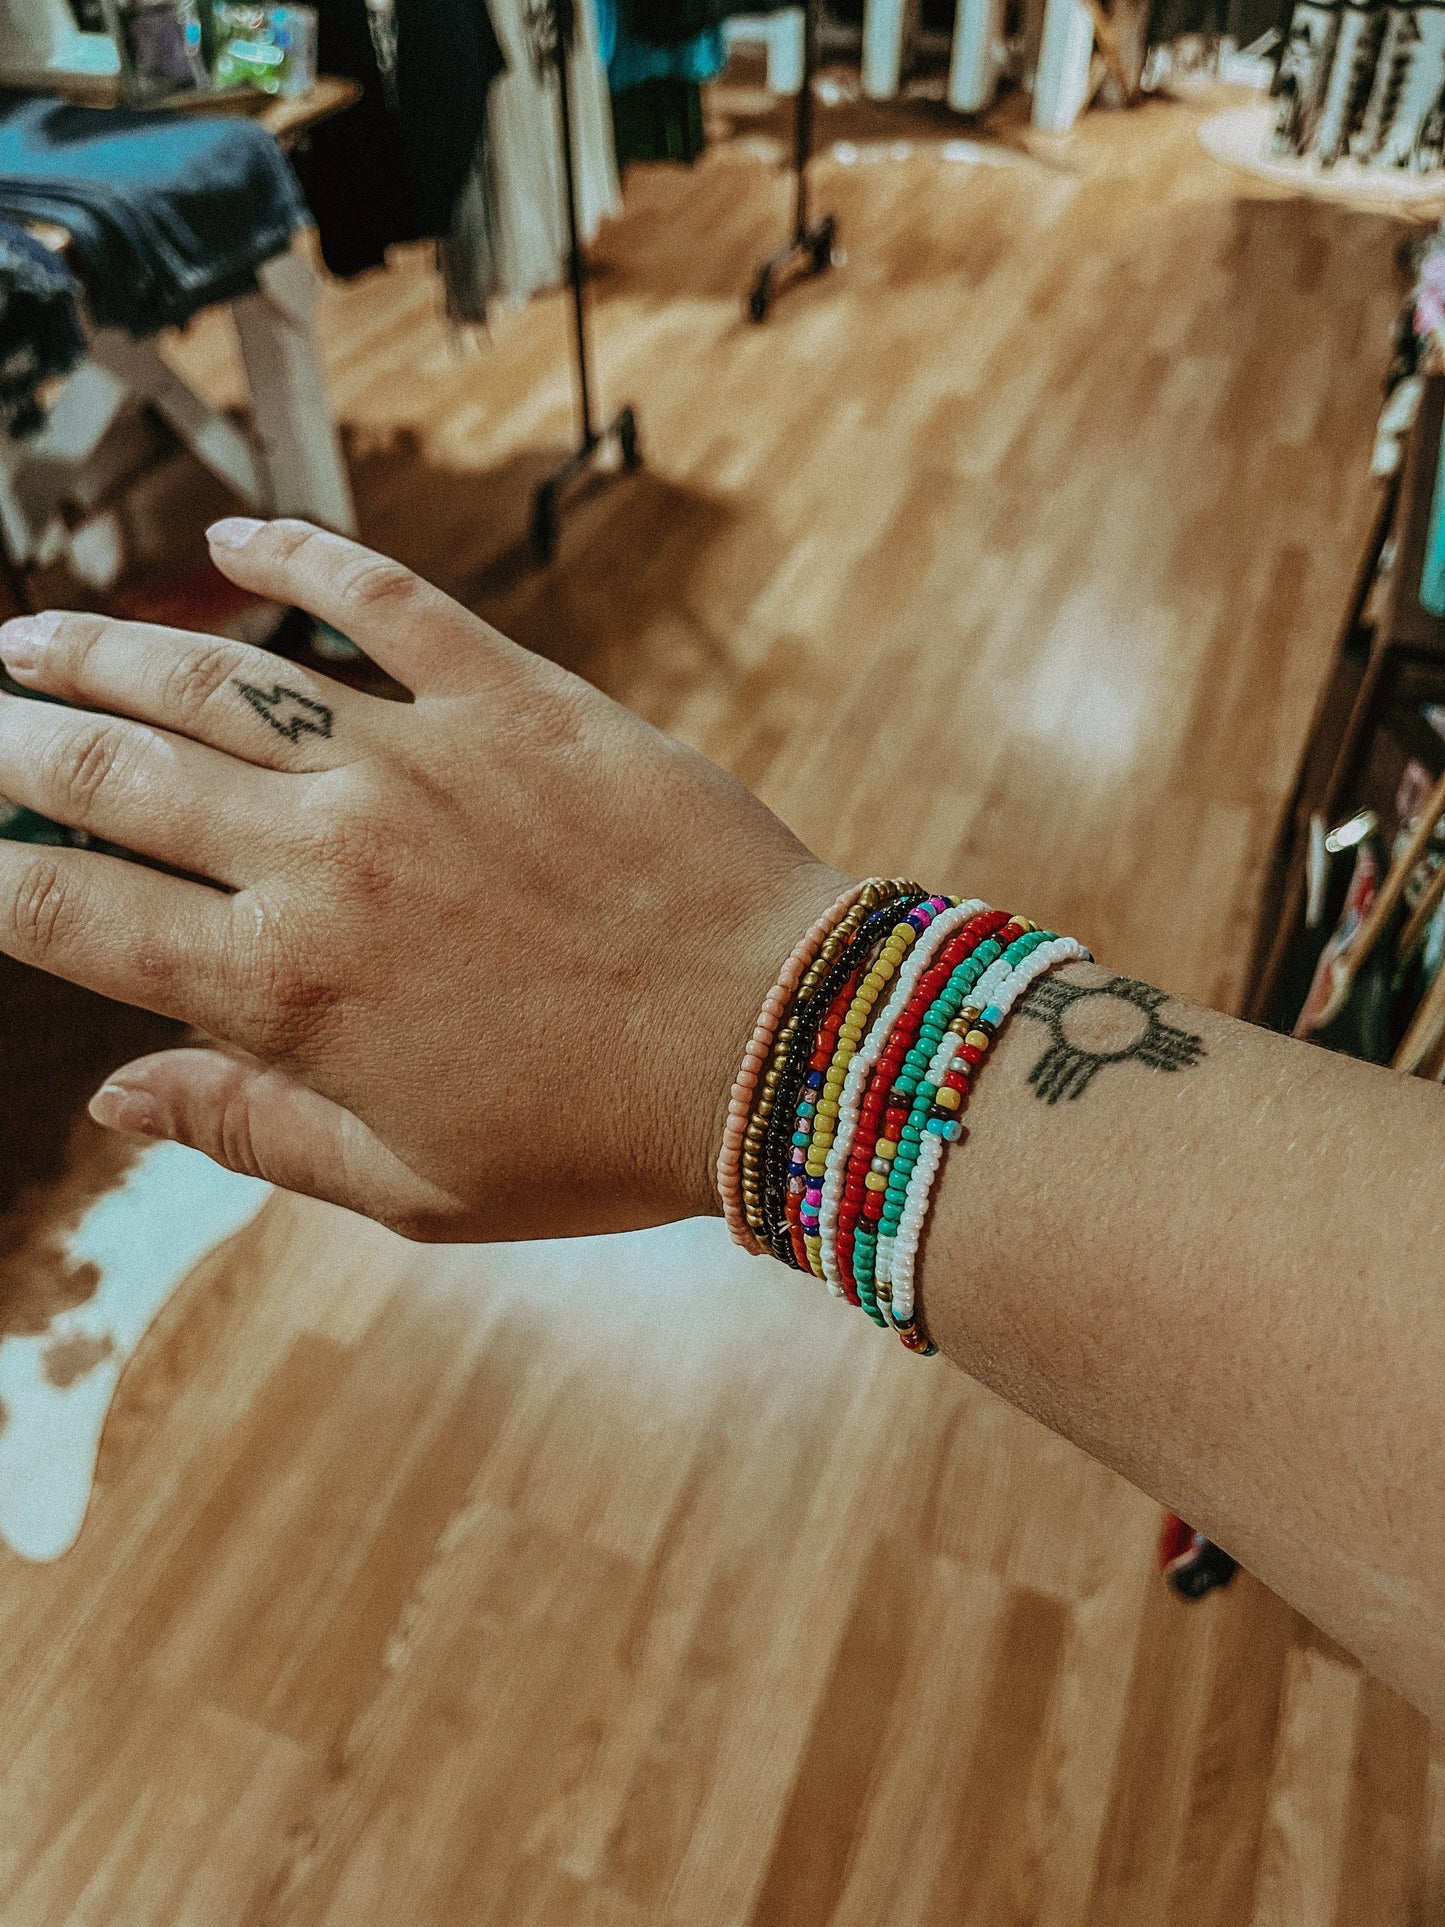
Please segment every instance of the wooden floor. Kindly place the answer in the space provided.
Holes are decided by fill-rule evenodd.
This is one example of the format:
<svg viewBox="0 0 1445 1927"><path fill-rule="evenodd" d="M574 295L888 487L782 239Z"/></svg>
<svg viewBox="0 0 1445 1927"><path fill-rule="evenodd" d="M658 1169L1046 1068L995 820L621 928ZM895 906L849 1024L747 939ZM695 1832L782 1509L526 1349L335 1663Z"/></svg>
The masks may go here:
<svg viewBox="0 0 1445 1927"><path fill-rule="evenodd" d="M0 1916L8 1927L426 1927L426 1923L1110 1927L1340 1927L1445 1920L1445 1754L1418 1718L1248 1579L1196 1608L1166 1598L1153 1571L1156 1508L943 1365L922 1366L792 1278L729 1256L711 1224L562 1249L418 1252L342 1215L280 1199L185 1287L122 1381L82 1542L53 1569L0 1560ZM817 169L849 258L754 330L739 317L750 268L784 230L786 194L745 91L719 101L738 133L694 171L638 171L598 252L597 349L607 401L637 403L649 465L580 506L547 577L518 566L529 489L569 436L563 307L553 299L501 317L480 349L449 341L422 253L326 298L325 337L369 536L740 773L832 859L1001 898L1080 934L1120 967L1227 1007L1240 998L1259 863L1299 747L1372 500L1365 467L1398 284L1390 220L1272 197L1207 162L1183 106L1092 118L1065 142L1005 141L988 167L953 158L927 109L848 125L857 155ZM231 379L224 344L201 328L184 350L223 395ZM174 527L213 505L187 476Z"/></svg>

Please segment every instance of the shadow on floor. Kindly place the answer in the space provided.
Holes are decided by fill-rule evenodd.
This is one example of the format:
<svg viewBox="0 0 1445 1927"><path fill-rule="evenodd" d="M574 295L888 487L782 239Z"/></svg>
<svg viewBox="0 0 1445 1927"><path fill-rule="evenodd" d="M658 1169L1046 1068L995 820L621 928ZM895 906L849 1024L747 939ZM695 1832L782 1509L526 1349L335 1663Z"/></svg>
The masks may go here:
<svg viewBox="0 0 1445 1927"><path fill-rule="evenodd" d="M434 467L416 437L405 432L382 449L350 455L363 538L403 561L527 647L582 675L593 676L610 650L624 647L671 613L693 633L691 584L734 521L736 511L723 500L686 489L644 465L638 473L588 477L568 494L558 555L546 569L536 567L527 538L535 488L566 458L566 446L554 444L521 452L491 470L461 471ZM635 558L625 572L618 569L617 556ZM641 423L645 465L647 423Z"/></svg>

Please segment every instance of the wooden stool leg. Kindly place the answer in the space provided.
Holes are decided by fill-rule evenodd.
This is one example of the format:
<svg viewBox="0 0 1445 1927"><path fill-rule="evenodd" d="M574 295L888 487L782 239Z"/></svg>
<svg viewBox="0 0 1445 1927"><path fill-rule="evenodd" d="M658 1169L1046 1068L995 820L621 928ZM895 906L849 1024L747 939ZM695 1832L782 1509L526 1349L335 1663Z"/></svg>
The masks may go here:
<svg viewBox="0 0 1445 1927"><path fill-rule="evenodd" d="M1004 25L1000 0L957 0L947 87L948 105L958 112L978 112L991 104L996 94L1000 70L997 51L1003 37Z"/></svg>
<svg viewBox="0 0 1445 1927"><path fill-rule="evenodd" d="M1047 132L1067 132L1083 108L1089 93L1091 59L1094 43L1094 22L1082 0L1046 0L1043 37L1035 86L1032 116L1033 125Z"/></svg>
<svg viewBox="0 0 1445 1927"><path fill-rule="evenodd" d="M194 391L165 362L152 341L136 341L117 329L95 330L88 340L93 361L120 381L136 397L153 405L200 461L239 495L248 507L263 508L262 475L250 442L237 428ZM88 372L84 367L72 379L72 385Z"/></svg>
<svg viewBox="0 0 1445 1927"><path fill-rule="evenodd" d="M908 0L865 0L863 25L862 70L863 91L870 99L892 98L899 92Z"/></svg>
<svg viewBox="0 0 1445 1927"><path fill-rule="evenodd" d="M313 331L318 280L308 261L295 251L266 263L258 273L259 291L234 302L233 311L251 395L252 412L272 513L299 515L349 535L357 529L352 495Z"/></svg>

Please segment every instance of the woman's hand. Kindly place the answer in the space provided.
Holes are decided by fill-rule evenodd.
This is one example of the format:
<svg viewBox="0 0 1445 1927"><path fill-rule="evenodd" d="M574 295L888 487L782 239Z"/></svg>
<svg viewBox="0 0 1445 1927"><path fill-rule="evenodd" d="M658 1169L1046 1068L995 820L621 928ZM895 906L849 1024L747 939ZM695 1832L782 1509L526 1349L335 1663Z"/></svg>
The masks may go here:
<svg viewBox="0 0 1445 1927"><path fill-rule="evenodd" d="M399 565L304 523L229 520L211 530L214 562L233 582L331 622L416 695L412 704L372 699L243 644L93 616L45 614L0 629L0 655L16 680L76 708L0 696L0 793L184 873L196 881L93 853L0 843L0 950L107 994L191 1022L231 1048L174 1050L127 1065L93 1100L100 1122L192 1144L228 1166L343 1204L421 1238L504 1238L611 1230L714 1209L711 1179L730 1079L757 1009L783 957L840 884L740 785L562 670L522 650Z"/></svg>

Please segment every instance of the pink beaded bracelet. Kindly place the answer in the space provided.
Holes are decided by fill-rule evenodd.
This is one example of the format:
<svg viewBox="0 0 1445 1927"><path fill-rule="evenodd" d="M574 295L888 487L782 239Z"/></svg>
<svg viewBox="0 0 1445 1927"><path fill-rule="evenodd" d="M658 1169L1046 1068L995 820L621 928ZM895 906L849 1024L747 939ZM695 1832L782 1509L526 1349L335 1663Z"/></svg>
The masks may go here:
<svg viewBox="0 0 1445 1927"><path fill-rule="evenodd" d="M865 888L867 879L851 884L819 918L795 947L761 1010L732 1089L717 1170L717 1186L728 1228L735 1242L756 1256L764 1250L748 1225L743 1210L740 1176L741 1151L756 1086L779 1026L796 989L813 958Z"/></svg>

